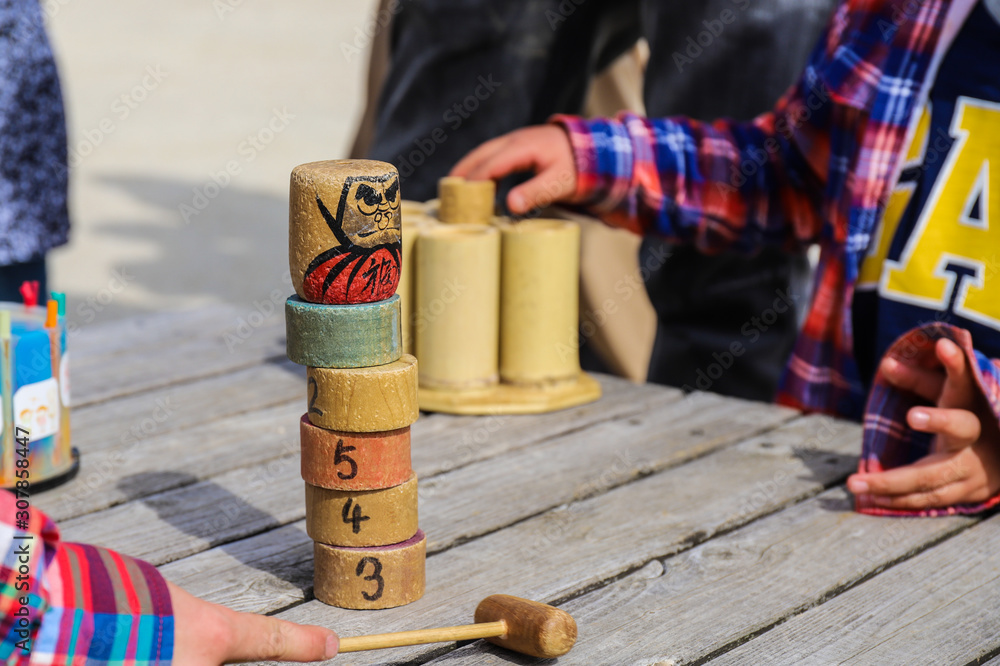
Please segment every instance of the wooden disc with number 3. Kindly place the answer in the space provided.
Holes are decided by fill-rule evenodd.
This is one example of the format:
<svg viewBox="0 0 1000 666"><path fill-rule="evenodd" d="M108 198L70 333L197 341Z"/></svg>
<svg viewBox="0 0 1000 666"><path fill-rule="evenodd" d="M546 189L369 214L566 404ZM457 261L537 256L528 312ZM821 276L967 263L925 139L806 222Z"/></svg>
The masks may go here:
<svg viewBox="0 0 1000 666"><path fill-rule="evenodd" d="M417 476L412 472L407 482L394 487L380 490L354 491L329 490L306 483L306 533L315 541L331 545L358 547L398 543L411 537L418 529L418 509Z"/></svg>
<svg viewBox="0 0 1000 666"><path fill-rule="evenodd" d="M421 530L409 539L393 545L362 548L333 547L320 543L314 543L315 572L314 577L314 592L317 599L330 605L351 609L386 609L404 605L422 598L425 588L426 537Z"/></svg>
<svg viewBox="0 0 1000 666"><path fill-rule="evenodd" d="M411 476L410 427L383 432L363 433L341 432L323 429L312 424L306 414L300 419L301 463L302 478L310 485L333 490L371 490L389 488L405 483Z"/></svg>

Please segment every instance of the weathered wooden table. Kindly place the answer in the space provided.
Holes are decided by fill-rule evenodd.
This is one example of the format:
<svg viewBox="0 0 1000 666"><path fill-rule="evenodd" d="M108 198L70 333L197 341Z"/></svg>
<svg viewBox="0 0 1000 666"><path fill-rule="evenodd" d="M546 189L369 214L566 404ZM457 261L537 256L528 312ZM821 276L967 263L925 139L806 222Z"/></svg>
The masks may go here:
<svg viewBox="0 0 1000 666"><path fill-rule="evenodd" d="M423 416L413 429L413 460L421 479L420 523L429 536L427 595L418 603L387 611L345 611L311 599L312 546L304 531L303 485L299 477L298 420L305 408L304 371L283 359L283 320L224 306L178 315L160 315L88 328L71 337L74 443L83 451L83 470L73 482L35 498L60 524L66 539L102 544L151 561L170 579L201 597L239 609L329 626L347 635L466 623L479 599L498 591L553 603L570 611L579 621L579 643L559 664L971 663L988 661L1000 652L1000 518L888 519L855 515L842 482L857 464L859 426L761 404L601 378L606 396L596 404L542 416L484 417ZM479 642L458 647L445 645L343 655L337 664L406 663L488 664L535 663Z"/></svg>

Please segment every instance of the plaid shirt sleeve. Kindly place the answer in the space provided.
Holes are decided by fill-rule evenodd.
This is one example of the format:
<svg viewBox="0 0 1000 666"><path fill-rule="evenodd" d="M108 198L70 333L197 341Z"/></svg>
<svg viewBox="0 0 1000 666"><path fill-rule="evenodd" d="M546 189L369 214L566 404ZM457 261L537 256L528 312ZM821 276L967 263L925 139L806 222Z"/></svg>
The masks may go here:
<svg viewBox="0 0 1000 666"><path fill-rule="evenodd" d="M839 42L847 8L843 4L817 46L801 78L777 104L774 110L746 123L724 120L708 123L680 117L652 119L626 113L614 119L585 119L561 114L551 118L568 132L573 149L577 176L575 199L608 223L642 234L655 233L695 246L706 253L732 249L750 252L764 244L787 245L816 241L823 229L822 204L830 155L831 127L839 110L830 101L827 83L838 76L831 68L831 55Z"/></svg>
<svg viewBox="0 0 1000 666"><path fill-rule="evenodd" d="M169 591L163 578L151 565L99 547L61 542L56 525L39 510L18 509L16 496L0 490L0 543L4 556L0 571L3 586L0 592L0 658L5 664L88 665L128 664L138 666L169 666L172 660L174 623Z"/></svg>
<svg viewBox="0 0 1000 666"><path fill-rule="evenodd" d="M865 411L862 455L859 464L859 473L874 473L913 463L930 453L932 438L929 434L914 431L906 424L906 414L911 407L927 403L913 394L896 390L878 373L868 399ZM979 389L995 417L1000 421L1000 359L990 359L974 349L971 334L967 330L941 323L935 323L918 327L901 336L887 351L887 355L920 366L931 366L935 361L934 345L938 339L946 338L955 342L965 353ZM894 510L873 506L865 495L856 497L856 509L860 512L875 515L916 516L936 516L977 513L1000 503L1000 492L985 502L919 510Z"/></svg>

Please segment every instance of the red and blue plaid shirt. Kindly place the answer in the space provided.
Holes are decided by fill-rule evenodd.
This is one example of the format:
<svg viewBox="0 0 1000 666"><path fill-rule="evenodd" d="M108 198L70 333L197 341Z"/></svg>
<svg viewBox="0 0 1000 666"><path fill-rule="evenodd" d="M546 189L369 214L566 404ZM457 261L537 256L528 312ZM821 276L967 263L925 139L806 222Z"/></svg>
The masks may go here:
<svg viewBox="0 0 1000 666"><path fill-rule="evenodd" d="M60 542L58 528L43 513L32 509L19 514L14 495L0 489L0 552L4 553L0 571L0 659L4 664L68 666L126 664L133 666L169 666L172 660L174 633L174 623L169 591L163 578L151 565L96 546Z"/></svg>
<svg viewBox="0 0 1000 666"><path fill-rule="evenodd" d="M905 421L906 410L914 402L890 389L878 376L868 400L853 354L851 304L858 271L900 172L911 120L926 97L936 63L975 4L975 0L849 0L840 6L801 76L773 110L747 122L718 121L707 123L684 118L649 119L626 113L615 119L586 120L565 115L553 119L569 131L577 168L577 199L606 221L639 233L658 233L676 241L690 243L707 253L733 249L750 252L764 244L791 246L819 243L820 254L811 307L780 384L778 402L801 409L866 420L861 470L871 471L913 462L928 452L913 442ZM1000 419L1000 363L979 356L958 329L934 323L915 335L931 338L946 336L962 341L981 386ZM999 501L996 497L984 504L918 512L923 515L979 511ZM880 512L859 504L859 510Z"/></svg>

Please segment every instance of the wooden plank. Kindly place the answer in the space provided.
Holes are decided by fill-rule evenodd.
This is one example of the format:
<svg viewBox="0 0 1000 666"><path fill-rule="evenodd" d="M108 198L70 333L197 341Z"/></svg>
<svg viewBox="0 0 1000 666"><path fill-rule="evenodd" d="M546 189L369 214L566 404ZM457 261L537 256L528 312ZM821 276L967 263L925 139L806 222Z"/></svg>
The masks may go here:
<svg viewBox="0 0 1000 666"><path fill-rule="evenodd" d="M596 423L625 418L659 409L682 398L682 392L676 389L654 385L638 385L620 378L604 375L593 375L601 384L603 395L597 402L546 414L465 416L438 414L430 424L422 417L413 428L414 445L411 453L414 467L423 477L456 469L475 462L488 459L553 438L585 430Z"/></svg>
<svg viewBox="0 0 1000 666"><path fill-rule="evenodd" d="M662 405L647 416L614 420L509 453L500 461L489 460L463 467L436 480L417 466L421 478L421 525L431 537L427 548L431 552L503 527L559 505L605 491L630 480L744 438L795 416L794 410L696 393L677 403ZM284 457L238 470L191 485L65 522L62 528L66 534L87 534L87 540L161 564L187 556L194 552L301 518L305 511L297 448L292 444ZM608 442L630 442L609 457ZM510 493L513 479L517 480L519 493ZM668 426L676 432L672 437L664 436ZM663 391L661 397L670 401L673 395ZM232 520L217 517L219 509ZM593 460L603 461L597 468Z"/></svg>
<svg viewBox="0 0 1000 666"><path fill-rule="evenodd" d="M159 567L160 572L170 581L203 598L224 604L236 610L248 612L269 613L303 601L308 590L311 594L313 575L313 543L306 534L304 519L249 538L231 542Z"/></svg>
<svg viewBox="0 0 1000 666"><path fill-rule="evenodd" d="M380 612L377 616L337 610L312 600L282 613L282 617L334 627L346 635L456 624L467 621L479 599L499 591L550 602L572 597L639 568L652 560L690 548L720 531L732 529L821 491L825 486L842 479L855 468L861 430L855 425L815 416L798 419L758 437L620 487L593 498L561 507L429 557L428 562L428 593L423 599L407 607ZM232 574L244 576L242 607L262 611L275 609L253 564L242 563ZM397 650L392 658L401 661L438 654L438 647ZM376 654L339 657L341 664L377 663L386 656ZM193 593L201 594L197 578L189 578ZM245 595L258 595L256 603ZM256 538L269 540L269 533Z"/></svg>
<svg viewBox="0 0 1000 666"><path fill-rule="evenodd" d="M225 324L243 313L233 304L221 304L210 307L200 307L187 310L165 312L161 311L97 323L86 323L75 318L71 303L69 319L76 327L69 331L71 349L89 358L106 357L134 354L136 350L162 347L167 343L204 335L205 331Z"/></svg>
<svg viewBox="0 0 1000 666"><path fill-rule="evenodd" d="M711 662L721 664L765 663L770 664L912 664L919 663L966 664L994 656L1000 648L1000 560L996 556L1000 546L1000 516L995 516L813 609L798 616Z"/></svg>
<svg viewBox="0 0 1000 666"><path fill-rule="evenodd" d="M287 361L259 365L224 375L210 377L186 384L169 386L99 404L73 409L71 420L73 445L80 449L85 461L88 452L129 447L135 439L144 439L178 429L199 426L230 415L250 412L290 401L300 396L305 403L305 387L304 370Z"/></svg>
<svg viewBox="0 0 1000 666"><path fill-rule="evenodd" d="M37 496L38 505L59 521L104 509L127 501L189 484L242 467L298 452L297 424L305 405L305 389L298 376L284 377L268 366L235 374L236 384L246 384L246 395L254 402L236 403L235 410L276 398L295 396L290 402L226 416L227 402L213 397L219 378L191 384L199 393L190 400L189 411L180 421L191 426L175 429L173 420L157 422L160 411L137 420L129 405L119 410L114 401L82 410L86 416L105 419L76 427L78 433L96 432L92 439L81 434L85 446L80 473L74 481ZM606 399L601 410L588 407L543 416L481 420L440 415L425 415L413 426L415 467L426 477L514 449L529 446L561 431L658 407L680 397L679 391L647 390L623 380L603 376ZM171 409L177 409L173 392L154 396L154 410L158 400L166 400ZM301 375L298 367L286 362L285 368ZM500 427L511 436L497 437ZM114 413L129 421L114 422ZM119 433L117 447L112 433Z"/></svg>
<svg viewBox="0 0 1000 666"><path fill-rule="evenodd" d="M82 541L108 547L159 565L222 543L261 532L300 519L304 514L303 483L299 477L298 455L290 454L261 465L233 470L217 477L153 495L105 510L64 521L60 527L66 541Z"/></svg>
<svg viewBox="0 0 1000 666"><path fill-rule="evenodd" d="M695 393L677 402L624 419L615 419L545 442L505 454L502 458L483 461L434 478L421 480L420 493L422 523L428 535L428 552L433 552L563 504L596 495L635 479L679 464L774 427L797 416L793 410L726 398L713 394Z"/></svg>
<svg viewBox="0 0 1000 666"><path fill-rule="evenodd" d="M304 398L299 396L294 401L216 420L203 424L142 438L130 437L127 446L86 451L82 458L81 472L72 482L38 495L35 503L58 522L111 507L122 503L183 486L245 466L264 464L273 459L294 455L297 465L299 447L297 421L303 410Z"/></svg>
<svg viewBox="0 0 1000 666"><path fill-rule="evenodd" d="M786 420L796 413L790 410L706 394L695 394L678 403L662 405L640 417L607 421L540 444L523 446L500 459L475 463L436 478L416 468L422 476L421 497L421 525L432 538L432 550L441 550L562 504L607 491L642 474L648 474L741 439ZM205 553L172 565L171 571L188 585L192 574L211 569L211 588L203 591L207 594L219 594L223 579L232 587L219 598L242 608L246 603L240 596L254 577L240 568L229 571L232 559L224 552ZM605 456L608 441L628 441L598 470L589 461ZM289 513L301 500L301 492L280 493L290 504L280 509ZM264 596L283 600L289 591L281 584ZM518 493L510 493L513 469L521 470L517 481ZM307 547L308 541L304 539L290 548ZM116 543L117 547L127 550L131 543ZM179 503L178 510L197 511ZM271 552L267 542L260 552ZM276 488L271 495L275 499L280 491ZM727 418L719 419L720 412L725 412ZM266 593L266 586L254 584ZM668 425L672 433L663 434ZM281 606L269 606L269 612ZM268 559L261 566L270 567Z"/></svg>
<svg viewBox="0 0 1000 666"><path fill-rule="evenodd" d="M975 519L956 517L940 520L885 519L853 513L851 496L841 486L664 561L654 560L640 570L613 583L565 603L562 608L575 616L581 635L572 652L560 660L560 664L601 664L700 663L715 653L731 647L836 594L892 564L973 524ZM480 641L432 662L444 664L507 664L508 653ZM751 653L740 663L771 663Z"/></svg>
<svg viewBox="0 0 1000 666"><path fill-rule="evenodd" d="M284 326L280 307L275 308L277 313L266 319L252 318L257 327L247 324L247 318L258 310L220 306L217 312L196 312L188 316L164 315L124 324L113 322L71 336L69 342L74 408L165 386L243 369L269 359L284 358ZM121 334L116 330L119 325L125 329Z"/></svg>

